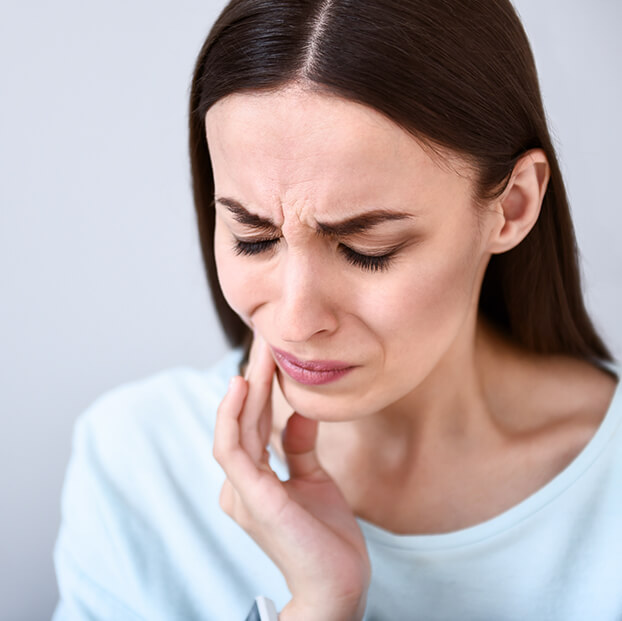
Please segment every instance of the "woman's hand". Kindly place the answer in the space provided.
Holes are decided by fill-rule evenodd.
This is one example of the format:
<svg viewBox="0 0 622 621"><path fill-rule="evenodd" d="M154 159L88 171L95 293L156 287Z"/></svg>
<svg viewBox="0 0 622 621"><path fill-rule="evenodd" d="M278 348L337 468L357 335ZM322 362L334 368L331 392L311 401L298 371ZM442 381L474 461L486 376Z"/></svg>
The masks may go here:
<svg viewBox="0 0 622 621"><path fill-rule="evenodd" d="M283 448L289 468L290 479L282 483L269 466L268 444L271 430L271 391L275 365L268 346L260 337L255 337L246 380L238 376L232 379L229 389L218 410L214 443L214 456L227 475L220 496L220 507L252 537L282 571L293 597L280 614L280 620L362 620L371 573L371 569L363 536L352 512L338 488L319 463L315 450L318 423L294 413L289 419L283 434Z"/></svg>

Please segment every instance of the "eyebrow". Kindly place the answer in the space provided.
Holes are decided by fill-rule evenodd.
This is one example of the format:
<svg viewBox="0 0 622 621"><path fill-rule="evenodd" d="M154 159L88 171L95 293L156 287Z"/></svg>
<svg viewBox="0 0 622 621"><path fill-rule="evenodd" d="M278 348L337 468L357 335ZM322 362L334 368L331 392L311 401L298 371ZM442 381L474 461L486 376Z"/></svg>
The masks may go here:
<svg viewBox="0 0 622 621"><path fill-rule="evenodd" d="M383 210L379 209L371 211L340 221L332 223L317 223L317 232L326 236L349 236L366 231L383 222L409 219L414 218L413 214ZM271 232L279 229L271 219L263 218L250 212L236 200L229 198L219 197L215 200L226 207L233 215L236 221L249 226Z"/></svg>

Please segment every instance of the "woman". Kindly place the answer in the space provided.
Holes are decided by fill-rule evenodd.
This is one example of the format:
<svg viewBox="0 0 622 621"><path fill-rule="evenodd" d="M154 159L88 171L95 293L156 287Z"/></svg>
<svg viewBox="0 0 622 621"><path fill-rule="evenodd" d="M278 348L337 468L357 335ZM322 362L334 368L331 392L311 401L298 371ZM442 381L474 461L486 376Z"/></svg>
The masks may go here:
<svg viewBox="0 0 622 621"><path fill-rule="evenodd" d="M574 236L563 183L547 128L533 60L522 26L509 2L440 2L436 0L234 0L223 10L198 57L191 94L190 135L194 191L204 262L220 318L235 351L206 375L183 368L119 390L97 402L79 422L65 490L63 523L55 555L62 599L55 618L242 619L255 595L272 597L282 619L618 619L622 617L621 404L610 353L594 329L583 304Z"/></svg>

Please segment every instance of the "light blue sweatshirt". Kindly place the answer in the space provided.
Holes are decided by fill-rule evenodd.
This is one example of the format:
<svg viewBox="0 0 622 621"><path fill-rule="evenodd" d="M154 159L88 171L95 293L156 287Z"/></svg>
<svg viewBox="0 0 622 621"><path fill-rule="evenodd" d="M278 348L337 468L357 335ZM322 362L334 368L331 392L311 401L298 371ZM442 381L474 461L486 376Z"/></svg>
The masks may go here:
<svg viewBox="0 0 622 621"><path fill-rule="evenodd" d="M74 428L73 448L62 495L62 521L53 556L61 595L52 621L199 620L244 621L256 595L271 597L280 611L291 597L281 573L251 538L219 508L218 497L225 475L212 457L212 440L217 407L226 391L229 378L236 374L241 352L235 350L208 371L179 367L117 388L101 396L79 418ZM595 436L569 466L537 492L504 513L479 525L447 534L418 536L395 534L359 519L372 563L372 578L365 620L592 621L622 620L622 393L619 385L609 410ZM288 477L286 465L272 452L271 465L282 481Z"/></svg>

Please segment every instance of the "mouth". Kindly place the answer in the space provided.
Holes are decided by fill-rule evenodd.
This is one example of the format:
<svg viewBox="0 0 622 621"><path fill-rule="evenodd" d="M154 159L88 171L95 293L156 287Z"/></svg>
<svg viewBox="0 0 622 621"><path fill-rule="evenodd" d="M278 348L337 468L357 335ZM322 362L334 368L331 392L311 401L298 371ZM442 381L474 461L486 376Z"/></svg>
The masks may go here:
<svg viewBox="0 0 622 621"><path fill-rule="evenodd" d="M299 383L307 385L318 385L330 383L338 380L356 367L344 362L329 360L301 360L275 347L271 347L275 359L278 365L286 374Z"/></svg>

